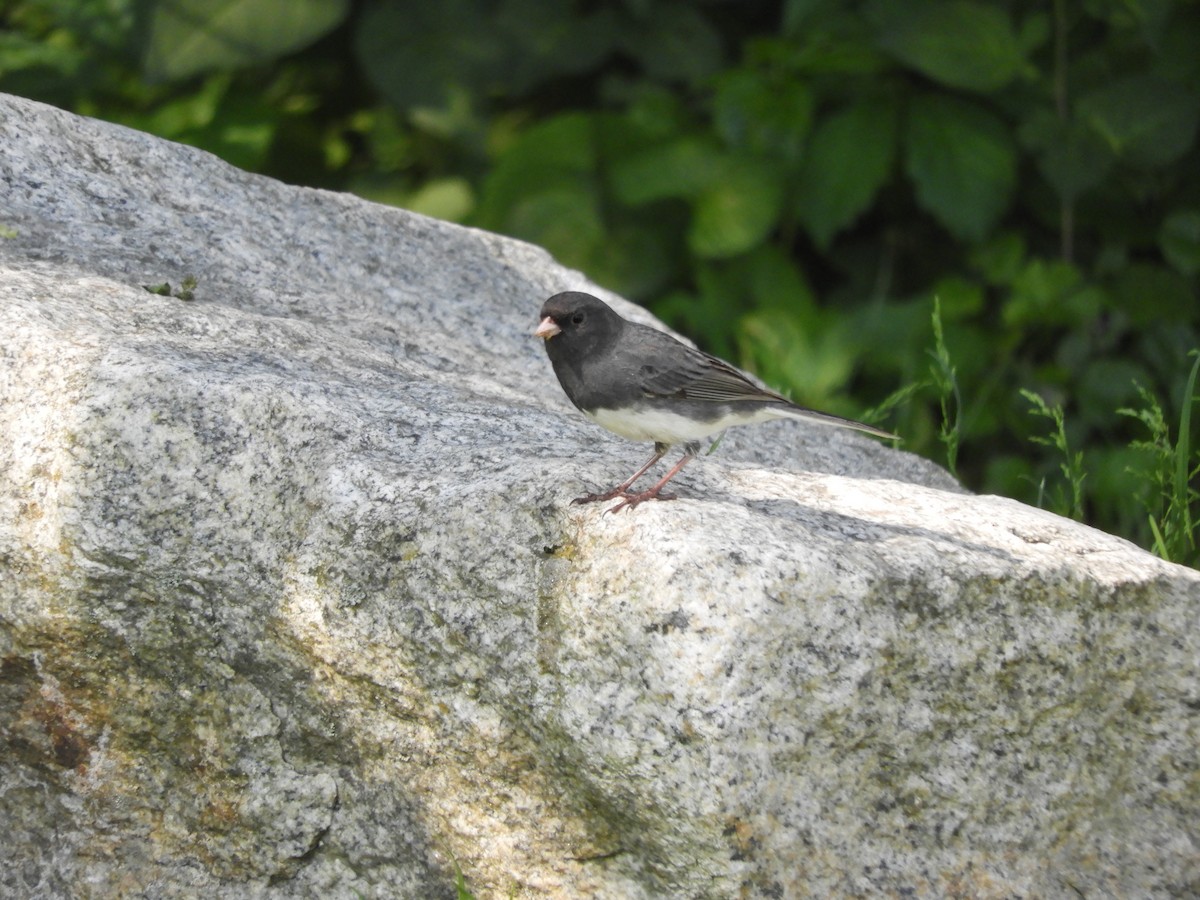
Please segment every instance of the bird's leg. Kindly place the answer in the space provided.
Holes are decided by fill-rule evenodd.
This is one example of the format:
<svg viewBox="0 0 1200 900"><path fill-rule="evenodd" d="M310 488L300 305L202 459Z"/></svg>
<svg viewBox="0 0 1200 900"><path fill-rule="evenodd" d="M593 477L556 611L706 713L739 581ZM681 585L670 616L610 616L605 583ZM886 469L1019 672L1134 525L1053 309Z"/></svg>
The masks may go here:
<svg viewBox="0 0 1200 900"><path fill-rule="evenodd" d="M590 494L572 500L573 505L602 501L606 501L615 497L625 497L630 487L661 459L669 449L669 445L663 443L655 442L655 453L642 467L623 483L607 492Z"/></svg>
<svg viewBox="0 0 1200 900"><path fill-rule="evenodd" d="M632 508L645 501L653 499L662 500L675 500L677 495L661 493L663 487L681 471L683 467L697 455L699 447L695 442L686 445L684 456L669 470L665 476L652 487L645 491L631 494L627 493L622 494L622 501L607 511L613 514L627 508Z"/></svg>

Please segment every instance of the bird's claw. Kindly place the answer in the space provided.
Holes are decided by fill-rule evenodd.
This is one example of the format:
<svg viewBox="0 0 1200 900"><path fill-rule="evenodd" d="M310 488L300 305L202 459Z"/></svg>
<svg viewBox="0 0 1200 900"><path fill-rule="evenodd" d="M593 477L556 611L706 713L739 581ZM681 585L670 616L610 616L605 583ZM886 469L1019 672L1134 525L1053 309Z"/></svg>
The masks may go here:
<svg viewBox="0 0 1200 900"><path fill-rule="evenodd" d="M609 500L619 496L626 496L625 492L618 490L614 490L602 493L592 493L579 497L575 498L571 501L571 505L581 505L596 502L600 502Z"/></svg>
<svg viewBox="0 0 1200 900"><path fill-rule="evenodd" d="M605 512L610 513L617 513L627 508L631 509L643 502L650 500L657 500L668 501L677 499L677 495L651 489L640 493L624 493L620 502Z"/></svg>
<svg viewBox="0 0 1200 900"><path fill-rule="evenodd" d="M620 502L605 512L616 513L628 508L632 509L643 502L654 499L665 501L677 499L677 494L666 493L653 488L639 492L631 492L627 489L617 488L603 493L592 493L573 499L570 505L582 505L590 503L606 501L616 498L620 498Z"/></svg>

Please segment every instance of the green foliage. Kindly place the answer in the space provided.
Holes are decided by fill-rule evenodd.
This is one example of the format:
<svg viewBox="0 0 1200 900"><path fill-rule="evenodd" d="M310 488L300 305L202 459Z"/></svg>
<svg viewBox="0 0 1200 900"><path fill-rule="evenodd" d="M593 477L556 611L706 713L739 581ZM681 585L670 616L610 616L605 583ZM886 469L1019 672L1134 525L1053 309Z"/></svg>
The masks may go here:
<svg viewBox="0 0 1200 900"><path fill-rule="evenodd" d="M1078 105L1078 114L1118 157L1137 167L1150 169L1176 162L1194 144L1200 107L1195 87L1150 73L1127 76L1097 88L1081 98Z"/></svg>
<svg viewBox="0 0 1200 900"><path fill-rule="evenodd" d="M891 174L896 150L896 114L893 106L880 99L868 99L852 103L825 118L813 134L797 176L797 183L805 187L797 192L795 208L799 221L820 248L827 249L835 236L854 223L871 205Z"/></svg>
<svg viewBox="0 0 1200 900"><path fill-rule="evenodd" d="M1183 276L1190 277L1200 273L1200 210L1179 210L1165 218L1160 229L1159 243L1164 256L1174 269Z"/></svg>
<svg viewBox="0 0 1200 900"><path fill-rule="evenodd" d="M1049 494L1053 509L1060 514L1082 520L1083 510L1083 484L1085 479L1082 451L1072 452L1066 432L1064 411L1060 405L1049 406L1042 397L1031 391L1022 389L1019 394L1030 403L1030 414L1050 420L1053 427L1048 435L1033 435L1030 439L1036 443L1052 448L1060 457L1059 468L1066 483L1058 485ZM1044 476L1038 483L1038 505L1042 506L1047 498L1046 483Z"/></svg>
<svg viewBox="0 0 1200 900"><path fill-rule="evenodd" d="M194 299L198 281L194 275L185 275L178 289L173 289L169 281L153 285L143 285L144 289L150 293L161 296L174 297L181 300L190 301Z"/></svg>
<svg viewBox="0 0 1200 900"><path fill-rule="evenodd" d="M475 900L475 896L468 886L465 878L456 860L454 861L455 877L455 886L456 900Z"/></svg>
<svg viewBox="0 0 1200 900"><path fill-rule="evenodd" d="M932 358L931 370L932 384L937 394L940 408L940 424L938 436L946 450L946 465L951 474L957 474L957 459L962 430L961 418L962 400L955 367L946 346L939 298L935 297L932 320L934 347L930 354Z"/></svg>
<svg viewBox="0 0 1200 900"><path fill-rule="evenodd" d="M914 184L917 202L955 236L967 241L979 241L989 235L1011 201L1016 181L1016 151L1004 120L983 106L951 96L929 95L913 97L910 105L906 138L906 169Z"/></svg>
<svg viewBox="0 0 1200 900"><path fill-rule="evenodd" d="M667 321L806 403L854 416L864 400L883 398L909 448L944 458L968 486L1036 502L1042 490L1064 511L1192 562L1177 463L1165 481L1147 461L1200 445L1179 376L1200 337L1200 13L1194 0L1011 0L755 0L733 5L690 0L589 0L305 1L282 10L278 0L15 0L0 11L0 88L205 147L243 167L294 182L340 189L532 240L603 284L646 303ZM1029 440L1029 404L1052 425L1041 443ZM1183 432L1158 431L1152 409Z"/></svg>
<svg viewBox="0 0 1200 900"><path fill-rule="evenodd" d="M1136 419L1145 425L1150 434L1149 438L1134 442L1134 447L1146 451L1150 458L1148 481L1155 487L1144 500L1155 551L1165 559L1188 563L1196 562L1197 505L1200 495L1190 484L1200 473L1200 461L1194 463L1192 449L1191 434L1191 410L1196 398L1196 382L1200 367L1200 352L1194 350L1191 354L1195 359L1185 386L1177 439L1173 442L1160 402L1149 390L1139 385L1137 389L1143 403L1140 409L1122 408L1116 412Z"/></svg>
<svg viewBox="0 0 1200 900"><path fill-rule="evenodd" d="M398 109L445 108L460 94L474 101L493 95L523 94L547 78L560 78L589 70L613 49L619 33L613 10L604 8L585 14L570 4L547 4L532 0L506 0L496 3L482 3L475 0L441 0L435 3L376 2L365 4L355 30L356 57L373 85Z"/></svg>
<svg viewBox="0 0 1200 900"><path fill-rule="evenodd" d="M343 20L348 10L348 0L172 0L168 3L150 3L142 68L151 81L181 79L205 72L257 64L307 45Z"/></svg>
<svg viewBox="0 0 1200 900"><path fill-rule="evenodd" d="M1029 49L1017 34L1006 11L996 6L965 0L878 0L867 5L867 14L876 28L880 46L905 66L947 87L975 91L990 91L1005 87L1020 75L1033 76L1034 70L1026 57Z"/></svg>

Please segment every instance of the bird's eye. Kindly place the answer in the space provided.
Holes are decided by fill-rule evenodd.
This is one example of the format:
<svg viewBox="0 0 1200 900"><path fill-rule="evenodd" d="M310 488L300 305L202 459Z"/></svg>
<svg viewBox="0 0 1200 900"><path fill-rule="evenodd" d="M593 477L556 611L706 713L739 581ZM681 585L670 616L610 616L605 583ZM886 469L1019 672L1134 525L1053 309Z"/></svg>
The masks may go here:
<svg viewBox="0 0 1200 900"><path fill-rule="evenodd" d="M581 312L577 312L572 316L571 320L573 324L577 325L581 324L584 320L584 314Z"/></svg>

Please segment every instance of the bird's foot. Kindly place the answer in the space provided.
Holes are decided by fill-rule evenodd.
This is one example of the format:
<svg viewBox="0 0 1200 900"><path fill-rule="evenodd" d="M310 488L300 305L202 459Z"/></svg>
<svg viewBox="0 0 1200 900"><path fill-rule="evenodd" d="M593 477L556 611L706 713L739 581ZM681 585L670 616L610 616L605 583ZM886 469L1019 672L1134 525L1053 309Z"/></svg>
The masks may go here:
<svg viewBox="0 0 1200 900"><path fill-rule="evenodd" d="M623 500L606 511L610 513L617 513L627 508L631 509L643 502L650 500L668 501L677 499L677 495L663 492L656 487L637 493L630 493L626 492L620 495Z"/></svg>
<svg viewBox="0 0 1200 900"><path fill-rule="evenodd" d="M576 498L571 501L571 505L579 505L610 500L618 496L622 497L627 496L626 487L622 486L602 493L591 493Z"/></svg>

